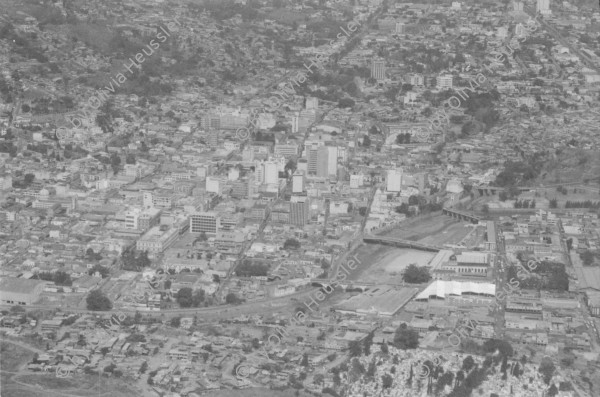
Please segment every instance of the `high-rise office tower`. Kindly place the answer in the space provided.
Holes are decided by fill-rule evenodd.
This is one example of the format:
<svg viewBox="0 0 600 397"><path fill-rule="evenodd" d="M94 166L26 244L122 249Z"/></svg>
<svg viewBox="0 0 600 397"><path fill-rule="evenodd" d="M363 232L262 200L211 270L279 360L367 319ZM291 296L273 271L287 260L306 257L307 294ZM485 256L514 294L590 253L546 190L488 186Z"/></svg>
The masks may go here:
<svg viewBox="0 0 600 397"><path fill-rule="evenodd" d="M256 184L261 186L264 182L264 168L261 161L256 161L255 159L254 166L255 164L254 179Z"/></svg>
<svg viewBox="0 0 600 397"><path fill-rule="evenodd" d="M550 6L550 0L537 0L536 11L542 14L549 14L551 13Z"/></svg>
<svg viewBox="0 0 600 397"><path fill-rule="evenodd" d="M209 130L207 134L207 141L208 145L212 148L214 148L218 147L219 141L219 134L220 136L219 130Z"/></svg>
<svg viewBox="0 0 600 397"><path fill-rule="evenodd" d="M385 78L385 61L383 60L374 60L372 61L371 72L371 77L377 80L384 80Z"/></svg>
<svg viewBox="0 0 600 397"><path fill-rule="evenodd" d="M326 151L327 155L326 170L323 174L323 176L328 177L337 177L337 170L338 148L335 146L325 146Z"/></svg>
<svg viewBox="0 0 600 397"><path fill-rule="evenodd" d="M329 175L329 170L328 166L329 160L329 152L327 147L323 146L318 148L317 155L317 165L316 174L318 177L322 177L327 178Z"/></svg>
<svg viewBox="0 0 600 397"><path fill-rule="evenodd" d="M309 221L310 217L310 201L308 197L304 196L292 196L290 202L290 223L298 226L302 226L306 225Z"/></svg>
<svg viewBox="0 0 600 397"><path fill-rule="evenodd" d="M267 161L263 163L264 171L264 183L267 184L276 184L278 181L278 166L276 162L272 161Z"/></svg>
<svg viewBox="0 0 600 397"><path fill-rule="evenodd" d="M307 97L306 100L306 104L305 108L308 110L314 109L312 110L318 110L318 98L314 97Z"/></svg>
<svg viewBox="0 0 600 397"><path fill-rule="evenodd" d="M303 193L304 191L305 182L305 178L304 174L300 171L296 170L292 177L292 193L296 194L297 193Z"/></svg>
<svg viewBox="0 0 600 397"><path fill-rule="evenodd" d="M524 8L524 5L522 1L514 1L513 4L513 11L518 11L522 12Z"/></svg>
<svg viewBox="0 0 600 397"><path fill-rule="evenodd" d="M204 232L208 234L216 234L218 228L218 217L217 213L213 212L202 212L204 213L193 214L190 218L190 227L189 229L190 233L200 233Z"/></svg>
<svg viewBox="0 0 600 397"><path fill-rule="evenodd" d="M306 150L307 162L307 166L308 174L317 174L318 155L319 147L320 146L314 145L310 145L312 146L307 146Z"/></svg>
<svg viewBox="0 0 600 397"><path fill-rule="evenodd" d="M438 76L436 79L436 87L439 89L451 89L453 86L453 76L451 75L441 75L443 76Z"/></svg>
<svg viewBox="0 0 600 397"><path fill-rule="evenodd" d="M392 192L400 192L401 190L402 178L402 172L401 168L400 170L395 169L393 170L388 170L387 173L387 188L386 186L387 191Z"/></svg>
<svg viewBox="0 0 600 397"><path fill-rule="evenodd" d="M299 130L300 118L298 113L296 113L292 118L291 123L292 129L291 131L293 134L299 132Z"/></svg>

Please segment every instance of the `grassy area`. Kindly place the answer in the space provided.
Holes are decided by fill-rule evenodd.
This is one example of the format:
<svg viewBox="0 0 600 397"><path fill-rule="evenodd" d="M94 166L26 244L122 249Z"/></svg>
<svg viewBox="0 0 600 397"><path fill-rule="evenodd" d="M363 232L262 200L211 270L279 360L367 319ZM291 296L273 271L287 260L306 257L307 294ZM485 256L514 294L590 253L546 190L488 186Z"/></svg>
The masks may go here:
<svg viewBox="0 0 600 397"><path fill-rule="evenodd" d="M272 390L266 389L252 388L254 389L234 390L226 390L211 392L211 397L292 397L296 396L296 391L292 389L283 391ZM302 397L307 397L311 395L304 392L300 391L299 396Z"/></svg>

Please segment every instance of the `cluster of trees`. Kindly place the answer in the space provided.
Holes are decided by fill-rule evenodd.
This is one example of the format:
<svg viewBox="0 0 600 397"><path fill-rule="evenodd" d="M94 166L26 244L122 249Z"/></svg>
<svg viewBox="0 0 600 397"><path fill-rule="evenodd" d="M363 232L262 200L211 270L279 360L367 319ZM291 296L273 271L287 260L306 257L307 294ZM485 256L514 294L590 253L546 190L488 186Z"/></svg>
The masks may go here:
<svg viewBox="0 0 600 397"><path fill-rule="evenodd" d="M275 134L269 133L263 133L259 131L257 132L256 133L254 139L256 141L264 141L275 142Z"/></svg>
<svg viewBox="0 0 600 397"><path fill-rule="evenodd" d="M409 133L399 133L396 137L396 144L405 144L403 143L409 144L411 139L411 134Z"/></svg>
<svg viewBox="0 0 600 397"><path fill-rule="evenodd" d="M414 264L410 264L405 270L403 276L403 280L408 283L412 283L419 284L427 282L432 278L427 267L420 267Z"/></svg>
<svg viewBox="0 0 600 397"><path fill-rule="evenodd" d="M86 251L85 258L89 260L98 261L102 259L102 257L99 253L95 253L93 249L92 248L88 248Z"/></svg>
<svg viewBox="0 0 600 397"><path fill-rule="evenodd" d="M340 108L353 108L355 105L355 101L350 98L343 98L338 101L338 105L336 105Z"/></svg>
<svg viewBox="0 0 600 397"><path fill-rule="evenodd" d="M552 198L554 199L549 200L549 208L553 209L558 208L558 203L556 198Z"/></svg>
<svg viewBox="0 0 600 397"><path fill-rule="evenodd" d="M17 147L13 144L15 143L8 141L4 141L6 142L0 142L0 153L9 153L10 157L16 157L17 153Z"/></svg>
<svg viewBox="0 0 600 397"><path fill-rule="evenodd" d="M352 341L349 345L349 351L350 357L360 357L363 353L368 356L370 353L370 349L372 345L374 336L373 331L362 341ZM387 349L387 344L386 347Z"/></svg>
<svg viewBox="0 0 600 397"><path fill-rule="evenodd" d="M405 350L408 349L416 349L419 345L419 336L417 331L407 327L408 326L404 323L399 326L400 327L396 330L393 343L396 348Z"/></svg>
<svg viewBox="0 0 600 397"><path fill-rule="evenodd" d="M591 200L588 200L584 201L567 201L565 204L565 208L592 208L596 209L600 208L600 202L592 202Z"/></svg>
<svg viewBox="0 0 600 397"><path fill-rule="evenodd" d="M56 285L67 286L71 286L72 284L71 276L67 273L62 271L58 271L56 272L43 272L37 273L37 277L42 280L54 282Z"/></svg>
<svg viewBox="0 0 600 397"><path fill-rule="evenodd" d="M29 174L25 174L22 181L20 180L13 180L12 186L16 188L22 188L24 189L29 187L33 182L35 178L34 174L28 173Z"/></svg>
<svg viewBox="0 0 600 397"><path fill-rule="evenodd" d="M516 266L509 266L507 273L507 279L510 280L513 278L519 281L519 288L524 289L552 290L567 291L569 286L569 278L564 264L556 262L543 261L538 264L536 268L531 270L529 275L523 275L523 269ZM520 277L519 277L519 269L520 271Z"/></svg>
<svg viewBox="0 0 600 397"><path fill-rule="evenodd" d="M568 193L567 187L566 189L565 187L561 185L556 188L556 190L564 195L567 195Z"/></svg>
<svg viewBox="0 0 600 397"><path fill-rule="evenodd" d="M136 252L135 249L131 249L123 252L121 259L123 264L123 270L135 271L139 271L144 268L150 266L152 262L148 257L147 251L140 252L140 254L136 256Z"/></svg>
<svg viewBox="0 0 600 397"><path fill-rule="evenodd" d="M415 205L418 209L419 213L424 214L428 213L442 210L444 204L440 203L434 203L428 202L426 198L420 195L413 195L409 197L408 203L403 203L399 206L395 207L395 212L404 214L408 217L416 216Z"/></svg>
<svg viewBox="0 0 600 397"><path fill-rule="evenodd" d="M110 270L106 267L96 264L89 270L88 271L88 275L93 275L97 272L100 273L101 277L104 278L108 277Z"/></svg>
<svg viewBox="0 0 600 397"><path fill-rule="evenodd" d="M372 142L368 135L364 135L366 136L363 136L363 140L362 145L364 147L370 147L372 143Z"/></svg>
<svg viewBox="0 0 600 397"><path fill-rule="evenodd" d="M238 296L233 293L228 293L226 296L225 300L227 304L239 304L243 302L244 300L239 298Z"/></svg>
<svg viewBox="0 0 600 397"><path fill-rule="evenodd" d="M101 291L101 290L98 289L91 291L88 295L86 299L87 309L94 311L108 311L112 309L112 303L108 297Z"/></svg>
<svg viewBox="0 0 600 397"><path fill-rule="evenodd" d="M535 199L531 200L525 199L523 200L516 200L514 203L514 208L520 209L521 208L535 208L536 206L536 201Z"/></svg>
<svg viewBox="0 0 600 397"><path fill-rule="evenodd" d="M235 270L236 275L244 277L252 277L265 276L268 274L269 266L265 264L259 263L254 263L246 258Z"/></svg>
<svg viewBox="0 0 600 397"><path fill-rule="evenodd" d="M184 308L195 307L199 307L201 303L205 301L205 291L201 289L194 291L190 288L180 288L176 295L176 300L180 306L180 307Z"/></svg>
<svg viewBox="0 0 600 397"><path fill-rule="evenodd" d="M600 253L595 253L589 250L585 250L579 254L580 258L585 266L592 266L594 262L596 257L600 258Z"/></svg>
<svg viewBox="0 0 600 397"><path fill-rule="evenodd" d="M507 162L503 171L498 174L495 181L495 185L501 187L517 185L517 182L526 182L534 180L539 174L542 165L532 161L528 163L524 162L514 162L511 161Z"/></svg>
<svg viewBox="0 0 600 397"><path fill-rule="evenodd" d="M286 250L291 250L289 249L295 250L299 249L301 245L299 241L295 239L291 238L285 241L283 247Z"/></svg>

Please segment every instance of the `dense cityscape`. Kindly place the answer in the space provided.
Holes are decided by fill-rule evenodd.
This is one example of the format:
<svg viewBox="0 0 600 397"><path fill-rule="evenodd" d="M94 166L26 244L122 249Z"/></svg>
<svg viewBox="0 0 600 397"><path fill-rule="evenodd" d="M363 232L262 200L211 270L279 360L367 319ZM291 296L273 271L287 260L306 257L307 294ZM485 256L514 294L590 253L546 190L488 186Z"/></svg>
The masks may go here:
<svg viewBox="0 0 600 397"><path fill-rule="evenodd" d="M594 397L600 395L600 6L596 0L463 0L0 0L0 395L10 397L64 396L365 397Z"/></svg>

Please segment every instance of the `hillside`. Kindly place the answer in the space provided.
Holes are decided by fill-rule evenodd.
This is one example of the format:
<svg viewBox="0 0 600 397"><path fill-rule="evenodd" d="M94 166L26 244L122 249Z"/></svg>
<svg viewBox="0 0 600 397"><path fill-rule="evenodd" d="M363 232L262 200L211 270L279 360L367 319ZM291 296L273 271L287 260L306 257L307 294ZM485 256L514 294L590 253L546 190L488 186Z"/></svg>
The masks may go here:
<svg viewBox="0 0 600 397"><path fill-rule="evenodd" d="M546 162L536 182L539 184L549 184L573 182L586 180L600 182L600 152L580 149L565 149L554 159Z"/></svg>

